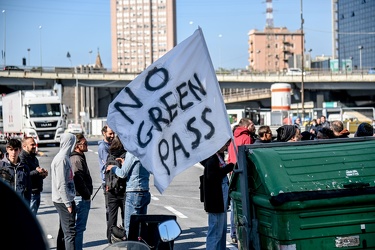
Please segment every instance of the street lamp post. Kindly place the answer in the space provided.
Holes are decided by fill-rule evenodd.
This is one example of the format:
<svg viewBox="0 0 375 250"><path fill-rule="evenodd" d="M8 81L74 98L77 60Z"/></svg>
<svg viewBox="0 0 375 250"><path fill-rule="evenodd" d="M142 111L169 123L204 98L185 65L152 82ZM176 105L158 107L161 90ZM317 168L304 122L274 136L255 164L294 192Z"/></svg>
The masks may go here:
<svg viewBox="0 0 375 250"><path fill-rule="evenodd" d="M220 69L219 71L221 75L222 72L222 57L221 42L222 34L220 34L218 35L219 39L219 69Z"/></svg>
<svg viewBox="0 0 375 250"><path fill-rule="evenodd" d="M28 53L28 66L30 66L30 50L32 49L29 48L27 49Z"/></svg>
<svg viewBox="0 0 375 250"><path fill-rule="evenodd" d="M304 22L303 15L303 0L300 0L300 5L301 9L300 10L301 28L301 59L302 63L301 68L302 72L301 77L301 108L302 118L304 121L304 115L305 111L304 106L304 39L303 26Z"/></svg>
<svg viewBox="0 0 375 250"><path fill-rule="evenodd" d="M4 9L2 12L4 16L4 42L3 47L4 45L2 56L3 56L4 68L6 65L6 12Z"/></svg>
<svg viewBox="0 0 375 250"><path fill-rule="evenodd" d="M311 55L312 49L310 49L308 50L309 54L309 64L308 64L311 71L311 61L312 63Z"/></svg>
<svg viewBox="0 0 375 250"><path fill-rule="evenodd" d="M79 96L78 98L79 92L78 84L77 71L75 67L74 71L76 83L75 90L75 123L78 124L79 122L78 114L79 110ZM72 65L71 56L69 52L70 51L68 51L66 56L69 60L71 64L71 67L73 67Z"/></svg>
<svg viewBox="0 0 375 250"><path fill-rule="evenodd" d="M90 66L91 61L92 57L91 56L93 51L91 50L87 53L89 53L89 61L88 66Z"/></svg>
<svg viewBox="0 0 375 250"><path fill-rule="evenodd" d="M40 68L42 74L42 27L40 24L39 28L40 38Z"/></svg>
<svg viewBox="0 0 375 250"><path fill-rule="evenodd" d="M362 69L362 52L363 46L359 45L361 46L358 46L359 52L360 67L361 72L363 72Z"/></svg>

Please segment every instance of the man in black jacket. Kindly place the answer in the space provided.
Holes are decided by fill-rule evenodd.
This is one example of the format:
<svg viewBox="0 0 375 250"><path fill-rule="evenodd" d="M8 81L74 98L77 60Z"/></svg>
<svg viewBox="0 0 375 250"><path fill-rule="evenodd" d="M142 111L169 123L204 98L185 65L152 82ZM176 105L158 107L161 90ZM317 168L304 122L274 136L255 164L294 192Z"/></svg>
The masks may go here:
<svg viewBox="0 0 375 250"><path fill-rule="evenodd" d="M36 150L36 145L35 141L33 137L25 137L22 141L22 150L19 156L22 163L26 164L29 168L30 172L31 184L32 189L31 191L31 195L30 208L33 214L36 215L40 205L41 197L41 193L43 190L43 181L48 175L48 171L45 169L40 167L39 162L36 156L37 155Z"/></svg>
<svg viewBox="0 0 375 250"><path fill-rule="evenodd" d="M224 160L224 152L228 147L231 141L228 141L218 152L200 163L204 166L203 189L204 209L208 214L208 228L206 244L206 250L226 250L226 245L227 219L227 215L229 191L229 181L227 175L235 168L233 163L226 164Z"/></svg>
<svg viewBox="0 0 375 250"><path fill-rule="evenodd" d="M31 194L31 185L30 172L29 167L25 164L20 161L19 155L21 151L22 146L20 140L13 138L8 140L6 147L6 152L5 156L0 162L0 168L1 174L0 178L10 185L20 196L24 198L28 205L30 204Z"/></svg>
<svg viewBox="0 0 375 250"><path fill-rule="evenodd" d="M88 220L89 211L91 207L91 197L93 190L92 180L84 153L88 151L88 146L86 138L81 134L76 134L76 144L73 152L70 157L71 164L74 172L74 182L76 193L75 201L76 207L76 233L75 244L76 250L82 249L83 243L83 234L86 229L87 220Z"/></svg>

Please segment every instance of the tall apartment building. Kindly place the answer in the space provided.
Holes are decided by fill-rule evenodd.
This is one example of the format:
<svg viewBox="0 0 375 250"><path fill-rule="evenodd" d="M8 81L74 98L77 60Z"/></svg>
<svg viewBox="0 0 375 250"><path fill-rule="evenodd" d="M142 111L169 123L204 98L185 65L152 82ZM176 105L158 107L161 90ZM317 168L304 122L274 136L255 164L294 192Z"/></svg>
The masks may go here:
<svg viewBox="0 0 375 250"><path fill-rule="evenodd" d="M249 35L249 65L251 70L257 72L282 72L289 68L297 67L301 68L302 63L301 56L304 45L302 42L303 36L300 30L293 32L284 27L266 27L263 32L255 29L251 30L248 35Z"/></svg>
<svg viewBox="0 0 375 250"><path fill-rule="evenodd" d="M368 69L375 66L375 0L359 0L355 1L351 0L332 0L332 10L333 50L333 57L341 62L346 59L351 59L353 68L355 70Z"/></svg>
<svg viewBox="0 0 375 250"><path fill-rule="evenodd" d="M175 46L177 41L176 24L176 0L111 0L111 34L112 38L111 42L112 50L112 70L115 72L120 72L139 73Z"/></svg>

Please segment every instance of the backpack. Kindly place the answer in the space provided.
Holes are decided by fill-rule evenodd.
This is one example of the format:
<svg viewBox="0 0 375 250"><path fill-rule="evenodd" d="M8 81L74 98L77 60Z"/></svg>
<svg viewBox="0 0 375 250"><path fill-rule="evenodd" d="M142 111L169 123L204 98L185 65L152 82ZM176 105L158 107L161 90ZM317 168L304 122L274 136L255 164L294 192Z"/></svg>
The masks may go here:
<svg viewBox="0 0 375 250"><path fill-rule="evenodd" d="M116 194L124 194L126 189L126 180L125 178L121 178L119 177L111 171L106 171L105 174L105 179L106 191L109 192ZM120 158L113 155L108 155L106 166L111 165L116 165L116 166L121 168L121 165L114 159L116 158ZM126 155L124 155L120 157L122 158Z"/></svg>

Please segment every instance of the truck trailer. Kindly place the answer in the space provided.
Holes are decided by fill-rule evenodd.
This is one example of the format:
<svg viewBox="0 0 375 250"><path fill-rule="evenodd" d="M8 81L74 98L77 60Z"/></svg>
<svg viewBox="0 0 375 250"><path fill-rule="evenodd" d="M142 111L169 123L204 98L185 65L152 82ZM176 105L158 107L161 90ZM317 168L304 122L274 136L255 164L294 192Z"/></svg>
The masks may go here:
<svg viewBox="0 0 375 250"><path fill-rule="evenodd" d="M2 97L3 125L3 133L8 137L33 137L37 139L39 144L46 144L48 143L59 144L61 135L64 131L66 126L66 108L62 101L61 94L58 93L58 89L54 88L55 89L43 90L22 90L10 93Z"/></svg>

